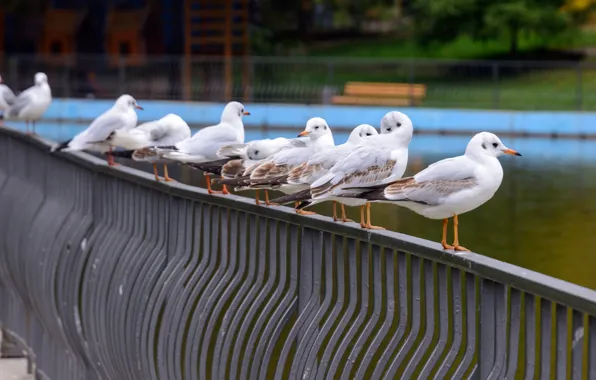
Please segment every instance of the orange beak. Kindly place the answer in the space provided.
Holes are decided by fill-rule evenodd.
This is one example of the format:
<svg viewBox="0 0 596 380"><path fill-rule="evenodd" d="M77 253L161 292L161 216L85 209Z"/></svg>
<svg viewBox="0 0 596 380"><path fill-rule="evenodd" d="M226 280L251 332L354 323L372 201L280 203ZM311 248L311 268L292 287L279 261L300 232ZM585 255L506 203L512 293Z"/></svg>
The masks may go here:
<svg viewBox="0 0 596 380"><path fill-rule="evenodd" d="M302 137L307 136L311 133L307 131L303 131L297 135L299 136L297 137Z"/></svg>
<svg viewBox="0 0 596 380"><path fill-rule="evenodd" d="M246 111L242 114L245 115L251 115L250 112Z"/></svg>
<svg viewBox="0 0 596 380"><path fill-rule="evenodd" d="M135 108L141 110L143 110L143 106L142 108L141 106L137 104L136 106L135 104Z"/></svg>
<svg viewBox="0 0 596 380"><path fill-rule="evenodd" d="M520 153L512 149L506 149L502 151L504 152L504 153L509 155L522 156Z"/></svg>

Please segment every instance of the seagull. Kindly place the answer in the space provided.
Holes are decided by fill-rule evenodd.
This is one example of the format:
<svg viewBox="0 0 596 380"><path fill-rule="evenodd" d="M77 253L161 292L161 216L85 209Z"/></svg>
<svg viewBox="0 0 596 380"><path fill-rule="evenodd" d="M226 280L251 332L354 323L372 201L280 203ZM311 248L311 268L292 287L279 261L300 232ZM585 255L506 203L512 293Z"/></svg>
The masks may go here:
<svg viewBox="0 0 596 380"><path fill-rule="evenodd" d="M2 117L7 120L25 120L27 133L29 133L29 122L32 122L33 130L32 134L35 134L35 122L39 120L48 108L52 100L51 89L47 82L47 77L45 73L39 72L34 75L34 85L20 93L14 100L8 109L7 108Z"/></svg>
<svg viewBox="0 0 596 380"><path fill-rule="evenodd" d="M163 158L173 161L185 163L198 163L212 161L221 157L217 157L217 152L221 147L233 144L240 144L244 142L244 129L242 117L249 114L241 103L233 101L226 105L222 113L220 123L216 125L207 127L202 129L189 138L177 143L172 149L163 153ZM211 194L218 193L229 194L225 185L220 193L211 189L211 173L205 172L207 184L207 191Z"/></svg>
<svg viewBox="0 0 596 380"><path fill-rule="evenodd" d="M291 170L287 179L287 183L291 185L310 185L327 173L339 160L349 154L357 147L364 143L368 137L378 135L376 129L372 126L368 124L361 124L354 129L350 134L346 143L324 150L312 156L309 161ZM281 197L272 201L282 203L294 201L302 201L310 198L310 186L308 188L300 192ZM333 201L333 217L334 221L338 221L347 222L352 220L347 218L343 202L341 204L341 210L342 214L341 218L337 218L336 207L336 201Z"/></svg>
<svg viewBox="0 0 596 380"><path fill-rule="evenodd" d="M15 95L13 92L7 85L3 84L2 78L0 76L0 111L4 112L9 109L16 99Z"/></svg>
<svg viewBox="0 0 596 380"><path fill-rule="evenodd" d="M296 147L304 147L310 139L305 137L290 139L281 137L273 139L268 139L254 140L244 144L234 144L222 147L217 151L217 155L223 159L197 164L189 163L190 166L210 173L221 175L221 179L213 182L228 185L238 185L242 182L244 186L250 185L248 181L244 183L244 180L249 180L252 169L256 168L263 160L270 157L281 150ZM255 199L256 204L260 206L259 194L259 190L256 190ZM265 204L269 205L268 189L265 189ZM242 187L235 187L236 191L249 189Z"/></svg>
<svg viewBox="0 0 596 380"><path fill-rule="evenodd" d="M150 162L153 166L154 173L156 181L159 181L159 177L156 164L160 163L164 165L164 177L165 181L174 181L169 176L167 166L168 161L159 158L154 153L153 147L166 147L171 146L191 136L191 131L187 123L178 115L171 113L157 120L144 123L135 128L129 129L118 129L113 131L105 141L112 146L127 149L124 151L116 151L111 154L115 156L130 158L136 161Z"/></svg>
<svg viewBox="0 0 596 380"><path fill-rule="evenodd" d="M368 137L363 144L337 162L329 172L314 182L310 188L312 202L303 203L302 207L328 200L335 200L350 206L361 206L360 223L362 228L371 229L384 229L371 224L370 211L370 203L359 199L352 199L344 188L351 187L364 187L391 182L402 177L406 169L408 158L408 147L413 135L413 124L407 115L397 111L393 111L386 114L381 121L381 130L386 133ZM366 222L364 222L364 206L366 206L367 215Z"/></svg>
<svg viewBox="0 0 596 380"><path fill-rule="evenodd" d="M132 96L125 94L119 97L113 106L98 117L91 123L89 127L70 140L64 142L53 148L52 151L73 151L86 150L97 151L103 153L108 152L108 165L113 166L117 164L113 161L112 150L112 146L107 140L116 129L130 129L136 126L137 120L137 116L135 109L143 109Z"/></svg>
<svg viewBox="0 0 596 380"><path fill-rule="evenodd" d="M518 152L505 146L495 134L487 132L482 132L475 135L468 144L464 155L439 161L431 165L414 176L375 186L347 189L358 193L352 195L366 200L393 203L407 208L429 219L443 219L442 237L441 244L445 250L468 251L468 249L460 245L458 230L458 216L464 213L475 209L491 199L500 186L503 178L503 169L497 157L505 154L517 156L522 156ZM454 229L454 241L452 245L447 244L446 239L449 217L453 217Z"/></svg>
<svg viewBox="0 0 596 380"><path fill-rule="evenodd" d="M319 117L314 117L307 121L305 130L298 135L298 137L308 136L311 140L310 144L304 147L283 150L277 153L254 169L250 176L250 184L249 188L256 189L278 189L287 194L293 193L309 187L304 184L296 185L292 185L285 183L292 169L307 162L315 154L335 146L333 136L330 128L325 120ZM297 209L297 213L305 215L315 213Z"/></svg>

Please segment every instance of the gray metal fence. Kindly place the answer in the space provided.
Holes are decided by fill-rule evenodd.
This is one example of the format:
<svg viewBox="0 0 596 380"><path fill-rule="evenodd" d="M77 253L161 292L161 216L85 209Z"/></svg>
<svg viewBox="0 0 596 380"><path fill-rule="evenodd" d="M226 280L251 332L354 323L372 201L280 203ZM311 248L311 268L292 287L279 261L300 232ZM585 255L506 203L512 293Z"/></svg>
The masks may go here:
<svg viewBox="0 0 596 380"><path fill-rule="evenodd" d="M441 250L438 244L392 232L371 232L335 223L324 217L302 217L285 208L265 208L237 196L208 196L205 191L181 184L156 183L151 175L125 167L109 168L102 161L85 154L50 154L46 143L9 130L0 130L0 324L7 333L23 345L35 363L39 377L55 379L318 379L469 378L476 379L551 378L596 379L596 292L476 254L454 254Z"/></svg>
<svg viewBox="0 0 596 380"><path fill-rule="evenodd" d="M289 102L319 104L329 103L333 95L342 93L345 84L350 81L411 83L427 85L427 93L421 103L421 107L439 107L538 110L596 110L596 93L594 89L596 75L596 62L574 60L558 61L520 61L348 58L302 57L258 57L236 58L229 61L219 57L186 59L182 57L147 57L141 65L114 64L106 55L81 55L60 59L53 56L8 56L0 59L0 75L12 87L19 91L32 85L34 72L46 71L55 97L79 97L114 98L127 91L140 99L158 99L212 101L228 101L230 97L247 102ZM226 92L225 69L226 61L231 65L233 75L230 92Z"/></svg>

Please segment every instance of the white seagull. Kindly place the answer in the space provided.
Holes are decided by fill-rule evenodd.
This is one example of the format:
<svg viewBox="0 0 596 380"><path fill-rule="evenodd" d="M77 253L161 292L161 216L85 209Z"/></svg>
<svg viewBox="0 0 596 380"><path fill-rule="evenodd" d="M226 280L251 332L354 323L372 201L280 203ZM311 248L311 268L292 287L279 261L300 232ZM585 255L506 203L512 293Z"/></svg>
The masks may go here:
<svg viewBox="0 0 596 380"><path fill-rule="evenodd" d="M469 251L464 247L460 245L458 231L458 215L475 209L491 199L501 184L503 177L503 169L497 157L506 154L510 155L521 156L518 152L505 146L496 135L488 132L481 132L474 136L467 145L464 155L439 161L431 165L414 176L398 180L387 184L364 188L348 189L358 192L357 196L367 200L393 203L407 208L429 219L443 219L442 239L441 243L444 249L453 249L457 251ZM453 217L454 227L454 240L453 245L447 244L446 237L449 217Z"/></svg>
<svg viewBox="0 0 596 380"><path fill-rule="evenodd" d="M115 165L112 155L112 146L107 140L116 129L130 129L136 126L137 120L137 116L135 109L143 109L132 96L126 94L120 96L112 107L94 120L88 128L78 134L73 138L60 144L52 149L52 151L70 151L89 150L103 153L108 152L108 163L111 167Z"/></svg>
<svg viewBox="0 0 596 380"><path fill-rule="evenodd" d="M357 147L365 143L367 137L379 135L374 127L368 124L361 124L354 129L350 134L346 143L326 149L313 155L307 162L291 170L288 177L287 182L290 185L309 185L305 190L276 199L272 201L281 203L303 201L310 199L310 185L323 176L341 159L352 152ZM341 218L337 218L336 207L336 201L333 201L333 217L334 221L340 220L344 222L352 221L347 218L343 202L341 204Z"/></svg>
<svg viewBox="0 0 596 380"><path fill-rule="evenodd" d="M160 163L164 165L164 177L165 181L174 181L169 176L167 165L170 161L161 159L155 155L153 147L173 147L176 143L191 137L191 130L187 123L178 115L171 113L157 120L144 123L135 128L127 129L118 129L112 132L106 140L109 145L126 149L125 151L116 151L111 153L115 156L131 158L137 161L150 162L153 166L156 181L159 181L159 177L156 164Z"/></svg>
<svg viewBox="0 0 596 380"><path fill-rule="evenodd" d="M357 148L337 162L328 173L314 182L311 186L312 205L327 200L335 200L349 206L361 206L360 223L362 228L375 229L383 228L371 225L370 210L370 203L359 199L349 198L349 192L344 188L351 187L363 187L390 182L402 177L406 169L408 160L408 147L413 135L413 124L407 115L397 111L392 111L385 115L381 121L381 129L385 133L367 138L363 145ZM364 222L364 205L367 210L366 222Z"/></svg>
<svg viewBox="0 0 596 380"><path fill-rule="evenodd" d="M16 99L16 97L12 90L6 85L3 82L2 78L0 76L0 111L4 111L8 110L11 105L13 104Z"/></svg>
<svg viewBox="0 0 596 380"><path fill-rule="evenodd" d="M325 120L319 117L314 117L307 121L305 130L298 135L299 137L308 136L311 140L307 146L283 150L277 153L254 169L250 176L250 189L278 189L286 194L290 194L308 188L308 184L291 185L286 182L291 170L307 162L315 154L331 148L335 146L333 136L330 128ZM314 213L301 210L296 211L300 214L312 214Z"/></svg>
<svg viewBox="0 0 596 380"><path fill-rule="evenodd" d="M250 115L241 103L233 101L229 103L224 107L219 124L201 129L191 137L176 144L173 148L168 151L163 152L163 158L178 162L189 163L197 163L211 161L218 159L217 153L220 148L227 145L244 143L244 129L242 118L245 115ZM207 189L210 194L216 193L220 193L212 190L211 185L210 173L205 172L207 184ZM229 193L224 185L221 193L226 194Z"/></svg>
<svg viewBox="0 0 596 380"><path fill-rule="evenodd" d="M19 94L10 105L3 114L3 118L7 120L22 120L26 121L26 130L29 134L29 122L32 122L33 134L35 134L35 124L47 110L52 100L51 89L47 81L47 77L45 73L39 72L34 75L34 86L30 87Z"/></svg>
<svg viewBox="0 0 596 380"><path fill-rule="evenodd" d="M236 191L249 190L244 186L250 186L250 173L264 160L272 156L283 149L287 149L307 146L309 138L305 137L290 139L281 137L273 139L265 139L255 140L242 144L234 144L222 147L218 150L217 155L223 159L202 163L189 163L188 165L206 172L216 174L222 177L213 181L215 183L220 183L223 185L234 185ZM258 188L255 194L255 203L260 206L259 193ZM265 189L265 204L269 205L268 189Z"/></svg>

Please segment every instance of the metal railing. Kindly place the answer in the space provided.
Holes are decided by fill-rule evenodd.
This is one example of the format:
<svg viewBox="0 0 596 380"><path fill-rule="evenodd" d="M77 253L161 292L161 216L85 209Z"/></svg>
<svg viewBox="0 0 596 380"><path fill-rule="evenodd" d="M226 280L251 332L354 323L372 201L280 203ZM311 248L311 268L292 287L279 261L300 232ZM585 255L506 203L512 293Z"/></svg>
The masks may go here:
<svg viewBox="0 0 596 380"><path fill-rule="evenodd" d="M0 130L0 323L7 334L19 341L35 363L39 377L55 379L293 379L470 378L475 379L596 378L596 292L474 253L456 254L443 251L439 244L393 232L372 232L332 222L328 217L302 217L283 207L265 208L239 196L209 196L204 190L177 183L155 182L150 174L125 167L111 168L89 154L49 154L48 143L6 129Z"/></svg>
<svg viewBox="0 0 596 380"><path fill-rule="evenodd" d="M315 57L258 57L236 58L227 61L223 58L148 57L138 66L128 66L123 59L120 64L115 64L106 56L81 55L63 58L44 56L7 56L0 60L0 74L11 87L21 90L32 85L34 72L46 71L55 97L81 97L114 98L127 91L140 99L194 100L203 101L228 101L230 97L247 102L288 102L320 104L330 104L333 95L342 94L345 83L349 81L414 83L427 85L427 93L421 105L425 107L441 107L532 110L596 110L596 94L593 90L596 71L596 63L587 61L514 61L463 60L329 58ZM228 88L224 78L226 64L231 65L233 79Z"/></svg>

